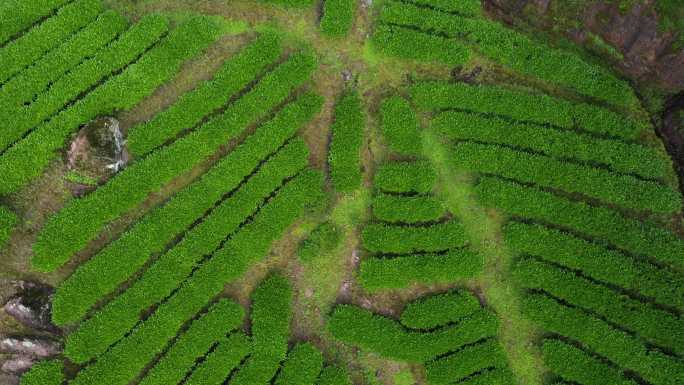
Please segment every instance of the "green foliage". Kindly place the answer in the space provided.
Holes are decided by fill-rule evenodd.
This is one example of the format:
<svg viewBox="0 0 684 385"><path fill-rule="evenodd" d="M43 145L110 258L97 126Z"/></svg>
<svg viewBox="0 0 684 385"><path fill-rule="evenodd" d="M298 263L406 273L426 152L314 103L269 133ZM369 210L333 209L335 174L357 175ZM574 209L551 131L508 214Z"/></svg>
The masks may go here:
<svg viewBox="0 0 684 385"><path fill-rule="evenodd" d="M410 227L398 225L392 225L381 223L366 225L362 232L362 244L368 250L374 253L403 254L419 252L436 252L464 246L467 242L463 224L453 220L449 222L426 226Z"/></svg>
<svg viewBox="0 0 684 385"><path fill-rule="evenodd" d="M125 18L114 11L107 11L99 15L98 19L84 28L62 44L44 55L40 59L5 83L0 94L0 105L4 108L16 108L26 103L32 102L37 96L63 75L75 67L85 59L94 55L126 29L128 23Z"/></svg>
<svg viewBox="0 0 684 385"><path fill-rule="evenodd" d="M353 385L347 373L344 369L334 366L326 366L321 372L317 385Z"/></svg>
<svg viewBox="0 0 684 385"><path fill-rule="evenodd" d="M626 379L619 370L605 363L598 360L582 350L558 340L548 339L544 341L542 348L545 365L555 374L559 376L565 380L588 385L637 385L634 381Z"/></svg>
<svg viewBox="0 0 684 385"><path fill-rule="evenodd" d="M461 0L457 1L449 0L412 0L413 3L436 9L468 16L479 16L482 12L482 5L480 0Z"/></svg>
<svg viewBox="0 0 684 385"><path fill-rule="evenodd" d="M244 311L234 303L224 298L211 307L207 314L192 322L186 332L180 335L162 357L146 374L140 383L142 385L162 385L178 383L193 369L197 358L203 356L212 346L216 342L222 339L227 333L240 327L244 317Z"/></svg>
<svg viewBox="0 0 684 385"><path fill-rule="evenodd" d="M380 11L379 20L385 23L396 25L400 25L415 28L436 35L447 36L451 38L462 37L469 33L479 25L486 22L481 19L475 19L458 17L452 13L435 9L432 7L425 7L426 3L432 2L428 0L413 3L389 0L385 3ZM461 2L452 2L457 4Z"/></svg>
<svg viewBox="0 0 684 385"><path fill-rule="evenodd" d="M336 38L347 36L353 24L355 15L356 8L358 4L358 0L325 0L323 3L322 17L320 23L321 32L324 36Z"/></svg>
<svg viewBox="0 0 684 385"><path fill-rule="evenodd" d="M498 327L498 320L494 315L486 311L479 311L465 318L458 324L429 332L419 332L406 330L396 321L373 313L362 308L350 305L339 305L335 309L328 322L328 328L334 337L347 344L355 345L389 359L420 363L496 334Z"/></svg>
<svg viewBox="0 0 684 385"><path fill-rule="evenodd" d="M414 329L431 329L460 321L464 317L468 316L480 309L480 304L477 298L467 291L452 291L452 292L429 296L420 298L407 304L402 313L400 321L405 326Z"/></svg>
<svg viewBox="0 0 684 385"><path fill-rule="evenodd" d="M55 16L51 17L28 32L0 49L0 85L4 82L38 59L44 54L60 44L70 36L94 20L104 8L100 0L77 0L60 9Z"/></svg>
<svg viewBox="0 0 684 385"><path fill-rule="evenodd" d="M158 190L173 178L189 170L215 153L218 148L236 136L250 124L268 115L269 110L282 102L294 88L301 84L309 77L315 65L315 58L304 54L294 54L289 60L267 75L250 92L230 106L224 113L181 139L152 153L143 161L135 163L118 174L105 185L81 199L72 201L46 223L34 247L33 265L43 271L51 271L65 263L74 253L82 248L100 232L106 224L139 204L151 193Z"/></svg>
<svg viewBox="0 0 684 385"><path fill-rule="evenodd" d="M188 385L223 385L227 376L236 368L240 365L241 361L250 353L251 345L250 339L244 334L238 332L219 342L217 346L212 352L208 354L202 362L198 364L184 383Z"/></svg>
<svg viewBox="0 0 684 385"><path fill-rule="evenodd" d="M224 64L212 79L200 85L193 90L185 94L171 106L157 115L149 121L133 127L128 134L127 143L132 154L141 157L174 138L182 131L193 127L199 123L206 117L226 104L233 96L261 73L266 67L277 59L281 51L280 41L276 35L266 34L249 45Z"/></svg>
<svg viewBox="0 0 684 385"><path fill-rule="evenodd" d="M2 249L5 245L9 239L11 234L17 225L18 219L15 213L4 207L0 205L0 249Z"/></svg>
<svg viewBox="0 0 684 385"><path fill-rule="evenodd" d="M490 339L480 343L468 346L448 356L431 361L426 364L427 380L432 385L447 385L466 378L485 369L494 368L507 368L507 358L497 339Z"/></svg>
<svg viewBox="0 0 684 385"><path fill-rule="evenodd" d="M446 210L442 202L434 196L411 196L393 195L378 193L373 198L372 206L373 214L378 220L388 222L414 224L424 222L437 221L446 215Z"/></svg>
<svg viewBox="0 0 684 385"><path fill-rule="evenodd" d="M29 371L22 375L20 385L61 385L64 381L64 365L62 361L56 359L54 360L47 360L41 361L32 366Z"/></svg>
<svg viewBox="0 0 684 385"><path fill-rule="evenodd" d="M98 183L97 179L90 177L86 175L79 174L77 171L71 170L65 174L64 179L70 182L80 184L91 186L98 186Z"/></svg>
<svg viewBox="0 0 684 385"><path fill-rule="evenodd" d="M579 232L601 243L606 243L639 255L651 257L664 263L676 266L684 266L684 241L668 230L626 217L615 211L608 208L592 206L582 202L576 202L535 188L523 186L513 182L488 177L482 178L476 189L483 204L492 207L496 207L508 214L533 220L556 224L564 228Z"/></svg>
<svg viewBox="0 0 684 385"><path fill-rule="evenodd" d="M537 125L468 113L452 111L440 114L432 120L432 126L435 130L453 140L464 140L505 145L525 150L530 150L557 158L575 160L591 164L600 163L620 173L635 174L645 178L666 179L673 174L672 161L661 150L616 140L600 139L587 134L545 127Z"/></svg>
<svg viewBox="0 0 684 385"><path fill-rule="evenodd" d="M637 140L643 132L649 132L653 129L646 123L625 117L611 111L594 105L570 102L543 94L537 94L493 85L435 82L420 82L410 88L413 103L422 110L431 111L453 108L503 116L518 120L551 125L572 129L577 127L586 131L631 140Z"/></svg>
<svg viewBox="0 0 684 385"><path fill-rule="evenodd" d="M365 114L362 107L362 101L356 92L348 92L336 103L334 114L334 121L331 127L332 133L329 155L330 174L334 188L340 192L349 193L359 188L362 182L361 165L361 147L363 142L365 123Z"/></svg>
<svg viewBox="0 0 684 385"><path fill-rule="evenodd" d="M309 262L313 261L322 254L331 251L337 247L342 238L342 233L335 225L330 222L324 222L313 230L307 239L302 242L298 250L298 254L302 261Z"/></svg>
<svg viewBox="0 0 684 385"><path fill-rule="evenodd" d="M401 155L418 156L422 155L422 149L420 133L420 126L416 113L405 99L399 96L394 96L384 100L380 107L380 114L381 124L384 136L388 143L391 150Z"/></svg>
<svg viewBox="0 0 684 385"><path fill-rule="evenodd" d="M319 350L309 343L299 343L289 353L275 381L275 385L313 385L315 384L323 365L323 358L322 354Z"/></svg>
<svg viewBox="0 0 684 385"><path fill-rule="evenodd" d="M437 180L437 174L427 161L414 161L412 162L389 162L381 165L377 171L374 180L374 185L382 191L396 193L429 193L432 189Z"/></svg>
<svg viewBox="0 0 684 385"><path fill-rule="evenodd" d="M288 8L304 8L311 7L315 4L313 0L259 0L259 1Z"/></svg>
<svg viewBox="0 0 684 385"><path fill-rule="evenodd" d="M561 265L579 271L585 276L638 293L644 296L653 298L659 303L680 308L684 307L684 277L668 269L653 265L645 261L639 260L593 242L586 241L563 232L555 230L539 225L531 225L514 222L506 225L504 230L507 246L519 254L539 257L548 262Z"/></svg>
<svg viewBox="0 0 684 385"><path fill-rule="evenodd" d="M359 270L359 280L363 287L370 291L385 289L403 288L415 284L444 284L451 283L459 279L473 277L481 272L484 266L484 261L481 255L466 249L455 249L441 255L424 254L401 256L389 258L383 257L371 257L362 261Z"/></svg>
<svg viewBox="0 0 684 385"><path fill-rule="evenodd" d="M464 45L454 40L421 32L411 29L383 24L376 27L376 29L371 39L373 46L380 52L386 55L405 59L421 61L436 61L444 64L453 66L465 63L470 59L471 53L469 49Z"/></svg>
<svg viewBox="0 0 684 385"><path fill-rule="evenodd" d="M3 17L3 21L0 25L0 45L4 44L9 40L22 31L28 28L34 23L54 12L54 10L66 4L69 0L34 0L30 1L20 0L7 0L0 3L0 13Z"/></svg>
<svg viewBox="0 0 684 385"><path fill-rule="evenodd" d="M459 382L459 385L517 385L518 383L511 371L507 369L492 369L490 370L485 370L463 381Z"/></svg>

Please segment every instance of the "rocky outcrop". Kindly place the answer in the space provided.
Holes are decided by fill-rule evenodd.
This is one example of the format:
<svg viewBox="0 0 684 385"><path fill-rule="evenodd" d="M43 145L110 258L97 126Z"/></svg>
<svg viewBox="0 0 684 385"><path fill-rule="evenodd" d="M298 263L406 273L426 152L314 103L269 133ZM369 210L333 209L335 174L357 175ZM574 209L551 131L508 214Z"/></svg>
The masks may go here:
<svg viewBox="0 0 684 385"><path fill-rule="evenodd" d="M54 356L60 354L62 350L61 344L57 342L43 338L15 337L0 337L0 353L27 356L31 356L41 358L45 358Z"/></svg>
<svg viewBox="0 0 684 385"><path fill-rule="evenodd" d="M5 312L22 324L32 329L40 330L58 334L59 330L51 321L51 296L54 289L48 286L23 281L17 284L21 289L11 298L5 303L4 308Z"/></svg>

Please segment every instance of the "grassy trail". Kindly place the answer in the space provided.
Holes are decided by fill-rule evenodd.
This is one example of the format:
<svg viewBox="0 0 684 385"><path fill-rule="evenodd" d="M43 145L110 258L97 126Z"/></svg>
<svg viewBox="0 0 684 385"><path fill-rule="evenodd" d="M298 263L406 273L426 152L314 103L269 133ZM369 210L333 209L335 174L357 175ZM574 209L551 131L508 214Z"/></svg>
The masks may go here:
<svg viewBox="0 0 684 385"><path fill-rule="evenodd" d="M450 211L464 223L467 234L473 246L485 258L485 267L483 273L472 282L483 290L488 303L498 315L501 322L499 338L507 352L511 367L521 385L541 385L543 366L539 353L533 345L536 329L521 313L518 294L509 273L513 255L506 249L501 238L501 221L489 215L484 207L480 206L472 187L472 180L466 172L453 168L448 160L448 150L434 133L427 129L423 131L423 151L435 168L439 177L437 192L442 198Z"/></svg>

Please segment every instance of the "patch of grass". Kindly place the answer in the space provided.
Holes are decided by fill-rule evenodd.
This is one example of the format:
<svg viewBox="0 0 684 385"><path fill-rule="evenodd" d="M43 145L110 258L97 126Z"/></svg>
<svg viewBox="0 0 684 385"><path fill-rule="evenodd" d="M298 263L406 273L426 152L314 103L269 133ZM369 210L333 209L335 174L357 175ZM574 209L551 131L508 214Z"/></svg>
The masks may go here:
<svg viewBox="0 0 684 385"><path fill-rule="evenodd" d="M65 180L73 183L91 186L97 186L98 182L95 178L85 175L80 174L77 172L72 170L67 173L64 177Z"/></svg>

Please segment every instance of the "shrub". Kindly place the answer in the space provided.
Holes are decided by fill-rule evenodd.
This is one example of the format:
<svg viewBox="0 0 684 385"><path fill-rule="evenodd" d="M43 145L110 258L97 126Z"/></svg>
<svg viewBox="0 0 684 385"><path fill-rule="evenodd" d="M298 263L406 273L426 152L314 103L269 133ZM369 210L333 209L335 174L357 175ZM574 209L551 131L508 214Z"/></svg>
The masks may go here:
<svg viewBox="0 0 684 385"><path fill-rule="evenodd" d="M644 222L624 217L619 213L608 208L591 206L583 202L574 202L562 197L535 188L523 186L513 182L488 177L482 178L476 189L483 204L492 207L496 207L510 215L557 225L563 228L584 234L600 243L606 243L639 255L651 257L663 263L679 266L684 266L684 241L668 230L653 226Z"/></svg>
<svg viewBox="0 0 684 385"><path fill-rule="evenodd" d="M13 212L6 208L0 205L0 249L2 249L5 245L9 239L11 234L14 230L17 224L18 220L17 216Z"/></svg>
<svg viewBox="0 0 684 385"><path fill-rule="evenodd" d="M332 250L338 246L342 238L342 233L335 225L329 222L324 222L313 230L307 239L302 242L299 248L298 254L302 261L308 262L312 261L321 255Z"/></svg>
<svg viewBox="0 0 684 385"><path fill-rule="evenodd" d="M480 273L484 266L484 261L481 255L465 249L450 250L445 255L416 255L400 256L391 258L377 257L368 258L362 261L359 270L359 281L366 290L373 291L384 289L403 288L413 284L439 284L452 283L459 279L472 277Z"/></svg>
<svg viewBox="0 0 684 385"><path fill-rule="evenodd" d="M326 366L321 372L317 385L353 385L346 371L338 367L334 366Z"/></svg>
<svg viewBox="0 0 684 385"><path fill-rule="evenodd" d="M396 321L373 313L362 308L350 305L340 305L335 308L328 322L328 329L334 337L347 344L355 345L389 359L420 363L496 334L498 327L498 319L492 314L485 311L479 311L465 318L457 324L430 332L419 332L406 330Z"/></svg>
<svg viewBox="0 0 684 385"><path fill-rule="evenodd" d="M412 0L413 3L444 11L456 13L467 16L479 16L482 12L482 5L480 0L461 0L457 1L447 0Z"/></svg>
<svg viewBox="0 0 684 385"><path fill-rule="evenodd" d="M34 266L44 271L51 271L60 266L98 234L106 224L139 204L152 192L156 191L178 175L188 171L195 165L203 161L216 152L219 147L235 137L251 123L266 116L271 109L283 101L290 93L292 89L305 81L313 70L315 59L308 55L296 54L267 76L252 90L229 107L224 114L214 119L199 129L168 146L159 149L142 161L134 164L118 174L94 192L81 199L69 202L59 213L49 219L40 234L34 248Z"/></svg>
<svg viewBox="0 0 684 385"><path fill-rule="evenodd" d="M204 360L197 365L184 383L188 385L222 385L231 372L237 368L245 357L250 353L251 345L250 339L243 333L238 332L231 335L227 338L219 342L216 348L207 355Z"/></svg>
<svg viewBox="0 0 684 385"><path fill-rule="evenodd" d="M287 359L284 363L275 381L275 385L313 385L315 384L323 365L323 358L322 354L319 350L309 343L299 343L289 353Z"/></svg>
<svg viewBox="0 0 684 385"><path fill-rule="evenodd" d="M418 156L422 154L422 147L420 133L420 125L416 113L405 99L399 96L394 96L384 100L380 107L380 117L383 134L389 145L390 150L403 155Z"/></svg>
<svg viewBox="0 0 684 385"><path fill-rule="evenodd" d="M477 298L467 291L452 291L452 292L429 296L420 298L412 302L408 303L401 314L401 323L405 326L414 329L431 329L460 321L464 317L468 316L480 309L480 304Z"/></svg>
<svg viewBox="0 0 684 385"><path fill-rule="evenodd" d="M452 66L462 64L469 60L471 54L469 49L464 45L454 40L417 31L413 29L405 28L398 26L378 25L371 39L373 46L380 52L386 55L407 59L421 61L434 61Z"/></svg>
<svg viewBox="0 0 684 385"><path fill-rule="evenodd" d="M37 61L4 84L0 96L0 106L4 108L16 108L32 101L50 85L85 59L93 56L125 30L128 24L125 18L114 11L105 11L95 21L84 28L67 41L44 55Z"/></svg>
<svg viewBox="0 0 684 385"><path fill-rule="evenodd" d="M505 147L464 142L456 145L452 159L455 167L487 174L494 174L524 182L580 194L606 202L637 210L649 210L656 213L674 213L681 210L682 202L681 194L667 186L651 181L646 181L627 175L620 175L601 169L553 159L545 156L516 151Z"/></svg>
<svg viewBox="0 0 684 385"><path fill-rule="evenodd" d="M450 355L433 360L426 364L427 379L430 384L439 385L447 385L466 378L483 370L493 368L507 368L507 358L497 339L490 339L480 343L468 346Z"/></svg>
<svg viewBox="0 0 684 385"><path fill-rule="evenodd" d="M0 49L0 85L4 82L38 59L45 53L59 45L71 35L95 19L104 8L100 0L77 0L60 9L55 16L51 17L15 40Z"/></svg>
<svg viewBox="0 0 684 385"><path fill-rule="evenodd" d="M186 374L192 371L198 357L202 357L218 341L225 337L227 333L240 327L244 317L244 310L233 302L223 299L211 306L207 313L197 320L192 322L186 332L180 335L155 365L146 374L140 383L142 385L164 385L181 382L185 378Z"/></svg>
<svg viewBox="0 0 684 385"><path fill-rule="evenodd" d="M357 5L358 4L356 0L325 0L323 3L322 17L320 23L321 32L324 36L331 37L343 37L348 34L353 24Z"/></svg>
<svg viewBox="0 0 684 385"><path fill-rule="evenodd" d="M393 254L423 252L436 252L464 246L467 242L463 224L453 220L452 221L428 226L411 227L383 224L367 224L362 231L362 245L371 252Z"/></svg>
<svg viewBox="0 0 684 385"><path fill-rule="evenodd" d="M66 4L69 0L35 0L31 1L19 0L5 0L0 5L0 14L3 15L3 21L0 25L0 45L2 45L19 33L50 14L56 9Z"/></svg>
<svg viewBox="0 0 684 385"><path fill-rule="evenodd" d="M380 166L377 171L374 180L374 185L378 188L383 191L395 193L427 193L431 191L437 180L437 174L427 161L415 161L411 162L389 162Z"/></svg>
<svg viewBox="0 0 684 385"><path fill-rule="evenodd" d="M62 361L57 359L51 360L44 360L33 365L29 371L22 375L20 385L61 385L64 381L64 365Z"/></svg>
<svg viewBox="0 0 684 385"><path fill-rule="evenodd" d="M413 102L419 109L433 111L453 108L503 116L518 120L552 125L564 128L579 128L589 132L637 141L642 133L653 131L648 124L631 119L595 105L575 103L546 95L492 85L436 82L420 82L411 87L410 91Z"/></svg>
<svg viewBox="0 0 684 385"><path fill-rule="evenodd" d="M621 173L634 174L647 178L666 180L672 175L672 162L664 153L653 148L616 140L601 139L586 134L550 128L532 124L510 121L495 117L486 117L476 114L453 111L438 114L432 121L432 127L452 140L462 140L505 145L541 153L555 158L575 160L590 164L601 163Z"/></svg>
<svg viewBox="0 0 684 385"><path fill-rule="evenodd" d="M489 370L485 370L459 383L459 385L514 385L519 384L511 371L507 369L491 369Z"/></svg>
<svg viewBox="0 0 684 385"><path fill-rule="evenodd" d="M428 0L421 0L415 4L398 1L389 1L381 8L379 16L379 20L388 24L405 26L420 30L434 35L447 36L451 38L463 38L479 25L487 22L482 19L461 18L456 16L452 13L425 6Z"/></svg>
<svg viewBox="0 0 684 385"><path fill-rule="evenodd" d="M330 146L329 158L330 174L333 185L337 191L348 193L360 187L362 181L361 166L361 147L363 143L365 120L365 115L362 108L362 102L356 92L349 92L343 96L335 106L334 121L331 127L332 135Z"/></svg>
<svg viewBox="0 0 684 385"><path fill-rule="evenodd" d="M374 217L381 221L398 223L417 224L415 223L437 221L445 216L447 212L441 201L432 196L401 196L379 193L373 197L372 208Z"/></svg>
<svg viewBox="0 0 684 385"><path fill-rule="evenodd" d="M199 123L206 117L223 106L243 88L259 75L266 67L277 59L281 51L280 41L276 35L267 34L262 36L242 50L223 65L213 78L187 93L167 109L161 112L149 121L136 126L129 131L127 141L130 152L139 158L176 137L182 131L193 127Z"/></svg>

